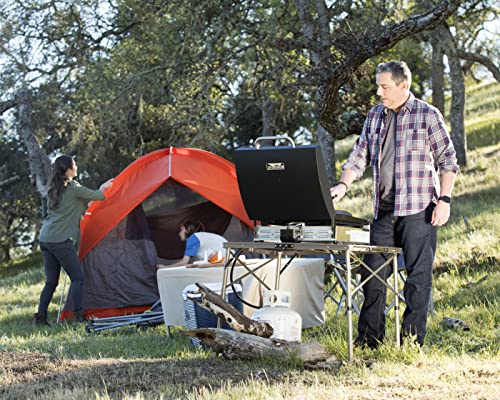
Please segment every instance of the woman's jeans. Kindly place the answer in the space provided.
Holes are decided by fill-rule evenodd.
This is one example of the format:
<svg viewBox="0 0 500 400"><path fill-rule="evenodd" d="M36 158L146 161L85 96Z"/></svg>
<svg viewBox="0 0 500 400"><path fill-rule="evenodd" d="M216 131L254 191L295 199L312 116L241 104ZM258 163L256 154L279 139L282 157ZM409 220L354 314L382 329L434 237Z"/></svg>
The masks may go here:
<svg viewBox="0 0 500 400"><path fill-rule="evenodd" d="M40 297L38 313L46 313L51 300L58 284L61 266L66 272L70 278L71 282L69 293L70 293L74 311L78 311L82 309L82 291L84 279L84 273L72 241L69 239L63 242L40 242L44 265L46 281Z"/></svg>
<svg viewBox="0 0 500 400"><path fill-rule="evenodd" d="M437 239L436 228L431 225L431 221L434 204L430 204L427 209L417 214L401 217L394 217L391 212L380 211L378 217L373 223L371 233L371 244L381 246L393 246L402 247L407 275L404 291L406 307L403 317L402 328L402 336L416 335L418 344L423 345L426 332L426 325L432 286L432 271ZM372 347L376 347L384 339L385 329L386 286L373 276L363 287L365 297L358 324L358 335L357 342L365 343ZM387 260L387 256L381 253L367 254L364 260L374 271ZM392 274L392 264L383 268L378 274L384 281ZM361 275L363 280L371 274L366 268L361 268Z"/></svg>

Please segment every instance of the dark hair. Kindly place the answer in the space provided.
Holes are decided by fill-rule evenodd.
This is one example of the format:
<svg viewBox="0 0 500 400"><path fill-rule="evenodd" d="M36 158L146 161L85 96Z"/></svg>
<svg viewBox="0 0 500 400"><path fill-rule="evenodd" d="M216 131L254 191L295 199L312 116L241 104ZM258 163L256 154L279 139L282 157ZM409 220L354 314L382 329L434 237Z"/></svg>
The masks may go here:
<svg viewBox="0 0 500 400"><path fill-rule="evenodd" d="M192 234L197 232L204 231L205 229L204 224L199 221L189 221L184 223L180 226L184 226L186 230L186 237L188 237Z"/></svg>
<svg viewBox="0 0 500 400"><path fill-rule="evenodd" d="M379 64L376 68L376 74L384 73L388 72L392 74L392 78L397 85L404 81L408 81L408 86L411 86L412 75L410 70L406 62L402 61L397 61L394 60Z"/></svg>
<svg viewBox="0 0 500 400"><path fill-rule="evenodd" d="M73 160L71 156L62 155L57 158L53 163L52 172L49 183L48 194L48 208L53 209L57 208L61 200L64 191L67 185L68 181L66 174L67 170L73 168Z"/></svg>

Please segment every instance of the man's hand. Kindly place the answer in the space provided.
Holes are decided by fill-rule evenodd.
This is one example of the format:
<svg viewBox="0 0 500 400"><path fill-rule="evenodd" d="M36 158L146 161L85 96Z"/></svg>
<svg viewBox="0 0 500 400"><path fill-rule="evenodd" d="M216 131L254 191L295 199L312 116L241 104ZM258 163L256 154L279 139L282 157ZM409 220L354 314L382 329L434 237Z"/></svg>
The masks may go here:
<svg viewBox="0 0 500 400"><path fill-rule="evenodd" d="M347 185L343 184L342 182L331 188L330 189L331 196L334 203L338 202L346 193L347 191Z"/></svg>
<svg viewBox="0 0 500 400"><path fill-rule="evenodd" d="M447 223L448 220L450 216L450 204L443 201L438 201L437 205L436 206L433 211L431 224L434 226L441 226Z"/></svg>

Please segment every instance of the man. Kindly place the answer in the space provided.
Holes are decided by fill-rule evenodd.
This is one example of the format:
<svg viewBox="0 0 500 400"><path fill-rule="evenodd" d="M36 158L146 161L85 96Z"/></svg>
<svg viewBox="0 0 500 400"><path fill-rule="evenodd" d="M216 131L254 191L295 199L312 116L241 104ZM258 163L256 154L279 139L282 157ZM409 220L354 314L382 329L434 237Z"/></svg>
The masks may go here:
<svg viewBox="0 0 500 400"><path fill-rule="evenodd" d="M436 229L449 221L451 193L458 168L455 151L441 114L436 108L416 98L410 91L411 73L405 62L390 61L377 66L376 73L377 94L383 103L370 109L361 134L344 166L341 180L329 190L335 203L343 197L353 181L360 178L367 165L371 166L373 175L374 217L371 233L371 241L373 245L402 247L407 274L404 292L406 305L402 325L402 337L416 336L416 343L423 345L426 332L426 324L432 285L432 268L436 246ZM386 286L374 277L364 285L364 300L358 324L358 336L354 344L375 348L384 340L385 324ZM366 264L375 270L387 260L383 254L370 254L365 257ZM387 279L393 270L387 265L378 275L383 279ZM362 280L371 274L366 268L361 268Z"/></svg>

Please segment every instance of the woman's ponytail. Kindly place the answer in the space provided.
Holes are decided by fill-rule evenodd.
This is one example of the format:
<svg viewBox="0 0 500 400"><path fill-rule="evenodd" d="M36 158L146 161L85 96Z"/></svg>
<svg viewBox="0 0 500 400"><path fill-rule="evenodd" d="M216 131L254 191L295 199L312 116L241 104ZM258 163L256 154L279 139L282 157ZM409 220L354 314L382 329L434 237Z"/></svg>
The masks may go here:
<svg viewBox="0 0 500 400"><path fill-rule="evenodd" d="M73 159L68 156L64 155L58 157L53 164L53 168L51 176L49 183L48 194L48 209L55 209L59 204L61 200L64 191L66 187L69 180L66 175L67 170L73 168Z"/></svg>

